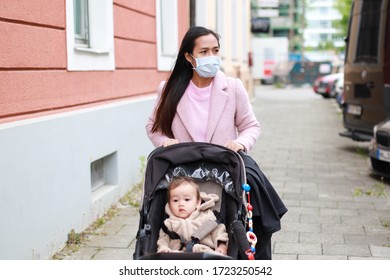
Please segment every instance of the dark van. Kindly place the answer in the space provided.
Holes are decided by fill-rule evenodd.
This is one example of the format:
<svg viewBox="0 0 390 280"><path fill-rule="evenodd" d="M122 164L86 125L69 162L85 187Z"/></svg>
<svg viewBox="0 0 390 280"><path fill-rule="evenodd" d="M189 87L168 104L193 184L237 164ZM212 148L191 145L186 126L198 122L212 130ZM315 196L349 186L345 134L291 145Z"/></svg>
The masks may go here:
<svg viewBox="0 0 390 280"><path fill-rule="evenodd" d="M390 11L389 0L354 0L352 4L348 35L346 39L347 44L344 71L344 95L345 101L343 111L343 120L344 126L347 130L340 133L341 136L348 137L356 141L369 141L373 136L373 127L384 120L389 116L390 108Z"/></svg>

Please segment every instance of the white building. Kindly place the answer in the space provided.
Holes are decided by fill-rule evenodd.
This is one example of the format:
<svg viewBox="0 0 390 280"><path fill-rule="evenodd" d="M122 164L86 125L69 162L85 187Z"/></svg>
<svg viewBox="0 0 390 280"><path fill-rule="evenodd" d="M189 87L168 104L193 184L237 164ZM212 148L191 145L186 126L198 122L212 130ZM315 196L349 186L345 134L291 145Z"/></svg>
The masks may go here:
<svg viewBox="0 0 390 280"><path fill-rule="evenodd" d="M345 44L343 39L345 35L340 33L340 30L333 24L334 20L339 20L341 16L337 9L334 6L337 0L308 0L305 13L306 25L304 32L304 43L305 47L318 47L322 43L333 42L334 47L341 47Z"/></svg>

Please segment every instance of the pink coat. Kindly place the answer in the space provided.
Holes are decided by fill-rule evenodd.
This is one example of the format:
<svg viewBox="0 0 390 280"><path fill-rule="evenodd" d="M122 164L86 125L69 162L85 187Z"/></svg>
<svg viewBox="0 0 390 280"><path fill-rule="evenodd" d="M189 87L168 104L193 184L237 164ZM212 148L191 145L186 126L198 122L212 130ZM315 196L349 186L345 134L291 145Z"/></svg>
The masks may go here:
<svg viewBox="0 0 390 280"><path fill-rule="evenodd" d="M248 153L251 150L260 134L260 126L255 116L250 103L248 95L240 79L236 78L227 77L219 70L213 80L210 104L210 110L208 124L206 132L206 142L223 145L229 140L233 140L243 145ZM193 142L192 122L196 121L196 117L189 114L187 108L192 105L182 99L177 106L177 111L172 124L172 131L175 138L181 142ZM161 146L168 137L159 132L153 133L151 131L154 122L155 114L165 82L164 81L159 84L157 94L157 98L153 112L147 123L146 127L147 135L156 147Z"/></svg>

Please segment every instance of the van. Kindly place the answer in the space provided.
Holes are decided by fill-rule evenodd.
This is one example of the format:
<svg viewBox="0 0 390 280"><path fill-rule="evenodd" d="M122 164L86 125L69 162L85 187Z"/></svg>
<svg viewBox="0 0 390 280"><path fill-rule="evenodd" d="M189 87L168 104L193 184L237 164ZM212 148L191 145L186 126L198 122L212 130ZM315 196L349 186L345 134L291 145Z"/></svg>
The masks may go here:
<svg viewBox="0 0 390 280"><path fill-rule="evenodd" d="M343 117L343 125L347 130L339 133L339 136L348 137L356 141L370 141L373 136L373 129L375 125L383 121L389 116L390 108L390 94L389 90L390 80L390 9L389 0L354 0L352 4L350 17L348 34L346 40L346 52L344 70L344 94Z"/></svg>

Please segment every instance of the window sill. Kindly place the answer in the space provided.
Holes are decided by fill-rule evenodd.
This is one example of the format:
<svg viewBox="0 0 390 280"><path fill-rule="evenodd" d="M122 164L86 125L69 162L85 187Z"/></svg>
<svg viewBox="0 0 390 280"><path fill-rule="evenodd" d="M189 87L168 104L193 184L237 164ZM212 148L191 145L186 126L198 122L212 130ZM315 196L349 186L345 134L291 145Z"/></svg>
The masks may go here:
<svg viewBox="0 0 390 280"><path fill-rule="evenodd" d="M99 54L109 54L110 52L110 50L106 49L87 48L85 47L75 47L73 48L77 51L90 53Z"/></svg>

